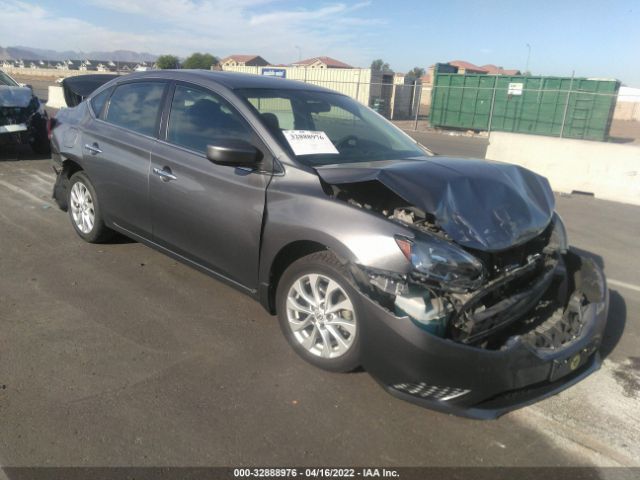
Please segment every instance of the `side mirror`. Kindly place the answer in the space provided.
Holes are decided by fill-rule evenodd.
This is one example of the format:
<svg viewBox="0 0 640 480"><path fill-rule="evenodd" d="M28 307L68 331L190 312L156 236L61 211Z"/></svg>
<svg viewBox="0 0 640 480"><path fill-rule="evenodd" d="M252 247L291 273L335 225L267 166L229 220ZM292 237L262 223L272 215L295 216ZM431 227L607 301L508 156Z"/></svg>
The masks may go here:
<svg viewBox="0 0 640 480"><path fill-rule="evenodd" d="M212 162L218 164L239 167L253 167L257 165L262 158L261 152L252 145L245 141L232 139L218 140L216 143L207 145L207 158Z"/></svg>

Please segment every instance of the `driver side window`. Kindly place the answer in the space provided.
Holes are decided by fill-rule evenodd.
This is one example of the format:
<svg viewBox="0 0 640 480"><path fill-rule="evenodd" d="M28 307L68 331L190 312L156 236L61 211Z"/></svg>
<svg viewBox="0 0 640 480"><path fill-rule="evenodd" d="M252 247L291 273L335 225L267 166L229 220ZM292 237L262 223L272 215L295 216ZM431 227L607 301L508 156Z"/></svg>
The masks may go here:
<svg viewBox="0 0 640 480"><path fill-rule="evenodd" d="M213 92L194 87L182 85L176 85L172 101L167 132L167 141L174 144L185 147L205 154L207 145L211 144L220 139L239 139L252 142L252 130L230 104Z"/></svg>

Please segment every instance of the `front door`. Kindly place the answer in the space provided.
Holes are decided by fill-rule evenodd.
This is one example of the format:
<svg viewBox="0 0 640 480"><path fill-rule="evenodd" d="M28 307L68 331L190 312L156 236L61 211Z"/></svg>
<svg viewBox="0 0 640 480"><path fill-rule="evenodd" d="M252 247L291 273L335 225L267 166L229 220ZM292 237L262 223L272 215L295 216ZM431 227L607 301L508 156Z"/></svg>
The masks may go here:
<svg viewBox="0 0 640 480"><path fill-rule="evenodd" d="M252 290L256 290L261 230L266 190L270 174L214 164L206 158L206 146L224 138L242 139L258 147L266 157L268 153L244 118L223 98L210 90L177 82L171 101L171 106L166 128L166 139L157 143L151 155L151 173L149 182L154 242L208 269L230 281Z"/></svg>

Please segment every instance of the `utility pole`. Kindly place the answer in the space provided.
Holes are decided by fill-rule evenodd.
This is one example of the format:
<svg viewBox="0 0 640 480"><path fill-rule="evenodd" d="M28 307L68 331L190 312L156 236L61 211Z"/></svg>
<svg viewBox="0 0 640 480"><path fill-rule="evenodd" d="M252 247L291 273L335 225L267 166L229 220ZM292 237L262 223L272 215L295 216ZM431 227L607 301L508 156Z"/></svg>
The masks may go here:
<svg viewBox="0 0 640 480"><path fill-rule="evenodd" d="M569 87L567 94L564 110L563 115L561 129L560 134L560 138L564 137L565 124L566 122L569 105L570 99L575 73L575 71L572 71L572 74Z"/></svg>
<svg viewBox="0 0 640 480"><path fill-rule="evenodd" d="M526 64L525 73L528 73L529 71L530 60L531 52L531 46L528 42L526 45L526 46L528 50Z"/></svg>

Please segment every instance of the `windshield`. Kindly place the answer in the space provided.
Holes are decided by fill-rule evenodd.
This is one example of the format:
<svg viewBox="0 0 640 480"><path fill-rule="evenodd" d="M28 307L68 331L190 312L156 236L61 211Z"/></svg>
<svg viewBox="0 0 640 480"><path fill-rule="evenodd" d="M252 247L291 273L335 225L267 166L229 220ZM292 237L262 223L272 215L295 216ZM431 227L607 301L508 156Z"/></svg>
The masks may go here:
<svg viewBox="0 0 640 480"><path fill-rule="evenodd" d="M18 86L18 84L10 77L6 74L4 72L0 71L0 85L9 86Z"/></svg>
<svg viewBox="0 0 640 480"><path fill-rule="evenodd" d="M413 140L383 118L351 98L335 93L307 90L267 89L242 89L237 91L258 113L265 126L271 131L281 144L293 154L298 161L311 166L345 163L400 159L426 156L426 152Z"/></svg>

